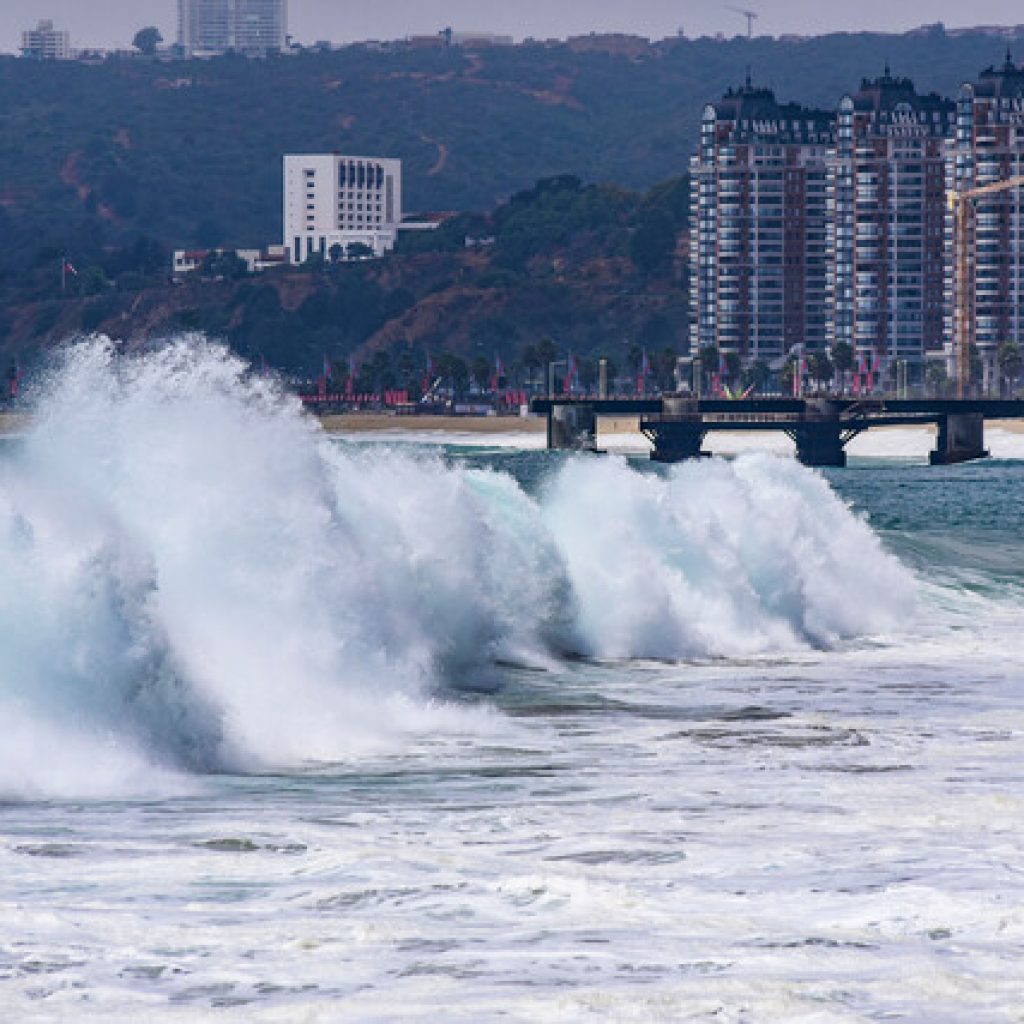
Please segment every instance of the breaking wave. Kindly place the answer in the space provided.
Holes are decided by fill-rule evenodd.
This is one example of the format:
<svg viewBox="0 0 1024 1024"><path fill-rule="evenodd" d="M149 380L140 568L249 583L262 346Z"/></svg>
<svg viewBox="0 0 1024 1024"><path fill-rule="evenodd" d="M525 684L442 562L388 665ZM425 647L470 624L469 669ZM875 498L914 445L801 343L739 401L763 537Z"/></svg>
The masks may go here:
<svg viewBox="0 0 1024 1024"><path fill-rule="evenodd" d="M886 631L914 605L913 579L817 475L792 462L763 456L679 467L666 477L637 473L623 460L572 459L531 497L507 474L461 468L387 449L355 450L330 441L275 380L253 375L228 350L186 337L149 354L120 358L103 338L69 347L44 390L28 438L0 463L0 724L9 738L0 755L0 796L141 794L190 773L292 766L390 749L412 734L496 728L489 716L444 701L445 686L482 686L500 661L547 663L569 652L604 658L734 657Z"/></svg>

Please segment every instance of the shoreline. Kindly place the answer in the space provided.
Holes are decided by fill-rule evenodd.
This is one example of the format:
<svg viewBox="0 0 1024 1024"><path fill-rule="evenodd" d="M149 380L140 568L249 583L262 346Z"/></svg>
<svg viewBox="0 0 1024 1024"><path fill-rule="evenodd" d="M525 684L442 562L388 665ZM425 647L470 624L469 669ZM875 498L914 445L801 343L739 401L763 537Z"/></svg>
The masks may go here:
<svg viewBox="0 0 1024 1024"><path fill-rule="evenodd" d="M435 433L439 434L510 435L534 436L546 433L546 419L542 415L525 418L514 416L499 417L427 415L417 416L398 416L376 413L331 414L318 418L322 429L329 435ZM599 417L597 437L615 435L635 435L640 438L638 417ZM0 435L15 435L23 433L30 427L30 414L2 412L0 416ZM992 420L986 421L986 429L999 429L1011 434L1024 435L1024 420ZM911 426L874 428L872 432L885 432L897 430L925 431L935 433L932 425Z"/></svg>
<svg viewBox="0 0 1024 1024"><path fill-rule="evenodd" d="M370 413L366 414L341 414L322 417L320 421L325 433L336 434L432 432L450 434L543 434L546 430L546 418L541 416L527 418L513 417L485 417L432 415L400 417ZM640 437L638 417L599 417L597 428L598 437L612 435L634 434ZM1024 420L1007 420L993 419L985 422L986 429L998 429L1014 434L1024 434ZM936 426L929 424L900 426L885 426L872 428L872 433L899 431L920 431L934 434ZM748 433L721 431L727 435Z"/></svg>

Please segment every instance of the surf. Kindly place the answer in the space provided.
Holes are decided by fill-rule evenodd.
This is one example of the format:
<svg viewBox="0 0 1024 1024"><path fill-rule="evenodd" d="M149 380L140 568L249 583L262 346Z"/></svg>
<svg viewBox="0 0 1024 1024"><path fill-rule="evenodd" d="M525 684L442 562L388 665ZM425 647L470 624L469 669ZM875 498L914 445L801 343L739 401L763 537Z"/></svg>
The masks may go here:
<svg viewBox="0 0 1024 1024"><path fill-rule="evenodd" d="M138 355L120 355L109 339L93 338L65 348L38 392L28 435L0 466L0 725L21 735L46 737L51 763L33 767L30 742L0 758L0 791L8 795L70 794L93 763L108 766L82 791L135 792L159 778L286 768L402 749L409 738L444 733L488 734L503 728L494 714L450 700L453 690L492 684L502 663L549 665L569 654L598 658L737 657L832 644L893 629L916 605L915 580L817 473L767 455L676 467L666 476L639 473L621 458L569 460L530 494L507 473L448 464L440 456L332 443L276 378L256 374L225 347L188 335Z"/></svg>

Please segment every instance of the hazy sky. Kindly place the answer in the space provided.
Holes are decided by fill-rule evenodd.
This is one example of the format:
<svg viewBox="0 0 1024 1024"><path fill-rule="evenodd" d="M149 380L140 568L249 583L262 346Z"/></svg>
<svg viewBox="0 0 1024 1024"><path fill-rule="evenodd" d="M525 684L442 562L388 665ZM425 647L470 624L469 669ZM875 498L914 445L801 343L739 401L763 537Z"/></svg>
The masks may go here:
<svg viewBox="0 0 1024 1024"><path fill-rule="evenodd" d="M338 42L369 38L397 38L411 33L434 32L448 24L458 30L489 30L523 36L549 37L599 30L623 31L660 38L684 28L688 35L745 32L745 19L717 0L527 0L290 0L290 29L301 43L327 38ZM952 26L1024 23L1024 10L1018 0L902 0L860 0L856 3L829 3L818 0L737 0L736 7L752 7L760 12L758 31L768 35L866 29L898 31L938 20ZM20 44L20 31L46 16L71 31L73 46L127 45L138 28L151 23L159 26L168 42L175 39L177 0L0 0L0 51L15 51Z"/></svg>

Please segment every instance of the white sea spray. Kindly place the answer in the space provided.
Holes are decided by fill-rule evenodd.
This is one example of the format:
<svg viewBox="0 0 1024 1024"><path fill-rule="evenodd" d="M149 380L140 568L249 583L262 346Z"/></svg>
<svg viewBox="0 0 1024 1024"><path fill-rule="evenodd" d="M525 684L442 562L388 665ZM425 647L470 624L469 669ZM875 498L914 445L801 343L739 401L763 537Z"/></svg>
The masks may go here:
<svg viewBox="0 0 1024 1024"><path fill-rule="evenodd" d="M237 357L198 338L184 338L141 356L123 357L103 338L69 347L41 395L30 435L0 469L0 720L23 739L0 756L0 791L9 796L137 792L174 773L287 767L397 749L411 736L500 729L494 715L446 702L445 688L489 685L494 662L546 664L568 651L601 657L660 658L721 657L785 650L890 630L914 607L914 582L818 475L786 460L761 457L678 467L666 477L637 473L623 460L573 459L533 498L508 475L449 466L388 448L350 450L329 441L276 381L251 374ZM25 763L46 737L46 770Z"/></svg>

